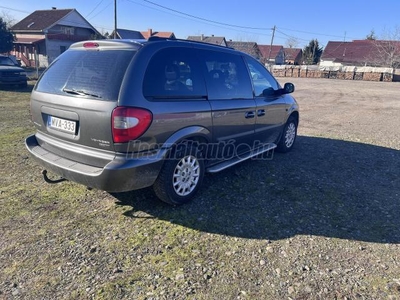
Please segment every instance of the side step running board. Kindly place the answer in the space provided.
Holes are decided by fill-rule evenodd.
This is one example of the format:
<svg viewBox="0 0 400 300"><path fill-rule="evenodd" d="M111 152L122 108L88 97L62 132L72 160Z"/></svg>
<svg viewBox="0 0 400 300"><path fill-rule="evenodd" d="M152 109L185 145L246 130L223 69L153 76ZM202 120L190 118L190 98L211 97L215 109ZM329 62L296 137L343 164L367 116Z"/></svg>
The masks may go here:
<svg viewBox="0 0 400 300"><path fill-rule="evenodd" d="M259 148L251 150L250 152L239 155L229 160L225 161L223 161L206 169L206 172L212 173L216 173L221 171L227 168L246 160L264 153L274 149L278 146L277 145L273 143L262 146L262 147Z"/></svg>

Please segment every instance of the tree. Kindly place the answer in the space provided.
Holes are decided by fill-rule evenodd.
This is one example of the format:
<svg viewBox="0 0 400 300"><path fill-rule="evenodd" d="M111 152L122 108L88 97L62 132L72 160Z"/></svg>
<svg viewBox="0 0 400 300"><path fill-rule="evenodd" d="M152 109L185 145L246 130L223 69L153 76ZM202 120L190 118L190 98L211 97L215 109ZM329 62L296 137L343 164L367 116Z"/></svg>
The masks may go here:
<svg viewBox="0 0 400 300"><path fill-rule="evenodd" d="M299 44L299 42L297 38L293 37L290 37L286 40L285 44L285 48L297 48Z"/></svg>
<svg viewBox="0 0 400 300"><path fill-rule="evenodd" d="M308 46L304 47L303 52L303 60L304 64L310 65L319 63L323 50L322 47L320 47L317 39L312 39L314 40L311 40Z"/></svg>
<svg viewBox="0 0 400 300"><path fill-rule="evenodd" d="M92 34L90 38L92 40L101 40L106 38L101 34L99 33L94 33L96 34Z"/></svg>
<svg viewBox="0 0 400 300"><path fill-rule="evenodd" d="M7 27L10 28L16 23L16 21L14 17L6 11L2 11L0 14L0 18L2 18L4 22L5 22Z"/></svg>
<svg viewBox="0 0 400 300"><path fill-rule="evenodd" d="M111 39L112 38L108 31L103 34L103 35L105 39Z"/></svg>
<svg viewBox="0 0 400 300"><path fill-rule="evenodd" d="M396 68L400 67L400 27L396 26L393 30L384 30L380 41L375 41L375 45L377 52L377 60L380 65L389 67Z"/></svg>
<svg viewBox="0 0 400 300"><path fill-rule="evenodd" d="M9 30L6 22L0 17L0 53L6 53L12 50L13 46L14 37L12 33Z"/></svg>
<svg viewBox="0 0 400 300"><path fill-rule="evenodd" d="M374 32L373 28L368 35L366 37L367 40L376 40L375 30Z"/></svg>

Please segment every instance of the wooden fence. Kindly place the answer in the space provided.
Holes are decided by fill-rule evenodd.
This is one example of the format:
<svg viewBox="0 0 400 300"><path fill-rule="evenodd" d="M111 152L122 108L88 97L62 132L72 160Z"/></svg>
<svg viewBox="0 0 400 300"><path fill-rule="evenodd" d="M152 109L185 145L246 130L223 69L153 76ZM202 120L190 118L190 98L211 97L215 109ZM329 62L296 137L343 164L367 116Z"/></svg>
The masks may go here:
<svg viewBox="0 0 400 300"><path fill-rule="evenodd" d="M400 82L400 69L369 67L357 67L353 66L337 67L324 67L312 65L292 66L294 65L274 65L270 67L273 75L277 77L290 77L313 78L327 78L334 79L353 80L376 81L390 82L395 81Z"/></svg>

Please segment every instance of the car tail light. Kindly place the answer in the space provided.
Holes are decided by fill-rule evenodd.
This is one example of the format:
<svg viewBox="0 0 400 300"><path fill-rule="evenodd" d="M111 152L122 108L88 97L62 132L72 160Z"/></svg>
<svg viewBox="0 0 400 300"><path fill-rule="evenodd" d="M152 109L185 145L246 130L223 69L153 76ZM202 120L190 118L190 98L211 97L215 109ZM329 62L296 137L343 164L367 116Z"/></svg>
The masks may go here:
<svg viewBox="0 0 400 300"><path fill-rule="evenodd" d="M112 117L112 125L113 141L116 143L121 143L128 142L132 140L136 139L142 135L146 131L150 125L152 121L152 114L147 110L139 108L123 107L118 107L113 110Z"/></svg>

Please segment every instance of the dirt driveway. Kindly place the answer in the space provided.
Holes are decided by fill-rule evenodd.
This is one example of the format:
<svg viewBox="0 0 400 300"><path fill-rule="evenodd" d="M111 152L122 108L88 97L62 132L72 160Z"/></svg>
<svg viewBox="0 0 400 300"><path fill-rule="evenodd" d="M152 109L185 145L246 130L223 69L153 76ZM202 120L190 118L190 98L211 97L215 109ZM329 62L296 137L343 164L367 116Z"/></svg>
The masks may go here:
<svg viewBox="0 0 400 300"><path fill-rule="evenodd" d="M219 173L206 176L204 186L194 201L181 207L170 207L157 200L150 189L112 195L68 182L52 186L43 182L38 165L29 157L23 146L24 137L33 131L29 116L29 92L0 91L0 206L0 299L309 299L400 299L400 83L392 83L292 78L279 78L279 82L292 81L296 86L295 96L300 104L301 118L297 146L291 153L274 155L272 160L251 160Z"/></svg>
<svg viewBox="0 0 400 300"><path fill-rule="evenodd" d="M358 142L392 148L400 151L400 88L399 83L392 83L313 79L303 79L289 78L297 87L295 95L300 101L302 112L302 123L300 129L300 135L315 136L322 136L342 140ZM283 78L279 78L279 82L284 82Z"/></svg>

